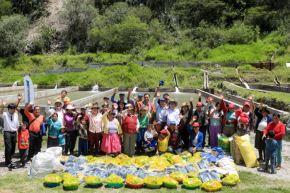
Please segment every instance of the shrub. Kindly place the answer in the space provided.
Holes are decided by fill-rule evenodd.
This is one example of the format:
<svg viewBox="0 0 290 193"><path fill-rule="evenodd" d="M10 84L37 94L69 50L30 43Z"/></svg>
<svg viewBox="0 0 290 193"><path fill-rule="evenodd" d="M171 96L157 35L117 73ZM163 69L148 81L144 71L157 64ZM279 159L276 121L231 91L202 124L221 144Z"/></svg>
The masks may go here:
<svg viewBox="0 0 290 193"><path fill-rule="evenodd" d="M257 28L255 29L254 29L250 26L248 26L240 22L236 22L227 32L226 37L226 41L231 44L244 44L254 41L258 38L258 34L259 32Z"/></svg>
<svg viewBox="0 0 290 193"><path fill-rule="evenodd" d="M26 18L22 16L18 15L12 15L14 16L4 17L0 20L0 56L9 56L14 55L22 51L24 47L24 40L25 34L28 24L28 22Z"/></svg>

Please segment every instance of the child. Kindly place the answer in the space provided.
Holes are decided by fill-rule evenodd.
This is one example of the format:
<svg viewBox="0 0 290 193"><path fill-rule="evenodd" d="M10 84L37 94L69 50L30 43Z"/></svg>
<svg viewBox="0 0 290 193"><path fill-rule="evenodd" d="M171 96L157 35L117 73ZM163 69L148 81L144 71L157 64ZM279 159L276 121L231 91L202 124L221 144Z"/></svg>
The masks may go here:
<svg viewBox="0 0 290 193"><path fill-rule="evenodd" d="M147 152L151 152L155 150L157 145L157 141L154 138L159 135L158 134L155 129L153 124L149 124L147 127L147 131L145 132L144 137L145 145L144 143L145 151Z"/></svg>
<svg viewBox="0 0 290 193"><path fill-rule="evenodd" d="M77 124L76 126L78 131L79 137L78 155L87 155L88 151L88 126L86 118L79 115L77 120Z"/></svg>
<svg viewBox="0 0 290 193"><path fill-rule="evenodd" d="M266 155L266 164L265 171L268 172L268 168L269 162L270 160L271 168L271 174L276 174L275 167L276 163L276 159L278 147L278 143L277 142L274 138L275 136L275 132L272 130L268 133L269 137L270 138L266 139L266 147L265 151Z"/></svg>
<svg viewBox="0 0 290 193"><path fill-rule="evenodd" d="M169 141L168 151L172 153L179 154L183 151L182 150L184 143L181 137L178 129L176 125L173 123L174 124L170 124L169 127L170 136Z"/></svg>
<svg viewBox="0 0 290 193"><path fill-rule="evenodd" d="M24 167L25 165L25 160L28 154L29 144L29 132L27 128L28 124L26 122L22 122L24 123L20 126L18 133L18 145L20 156L21 167Z"/></svg>
<svg viewBox="0 0 290 193"><path fill-rule="evenodd" d="M160 155L166 152L168 148L168 144L170 136L170 132L168 130L166 125L164 129L160 131L160 134L158 138L158 146L157 151L158 149L157 154L159 154Z"/></svg>
<svg viewBox="0 0 290 193"><path fill-rule="evenodd" d="M139 117L138 115L138 119L140 126L139 131L137 135L137 139L136 144L137 144L137 148L136 148L139 153L141 153L143 151L144 139L144 134L147 129L148 124L149 124L148 107L144 106L142 106L140 112Z"/></svg>

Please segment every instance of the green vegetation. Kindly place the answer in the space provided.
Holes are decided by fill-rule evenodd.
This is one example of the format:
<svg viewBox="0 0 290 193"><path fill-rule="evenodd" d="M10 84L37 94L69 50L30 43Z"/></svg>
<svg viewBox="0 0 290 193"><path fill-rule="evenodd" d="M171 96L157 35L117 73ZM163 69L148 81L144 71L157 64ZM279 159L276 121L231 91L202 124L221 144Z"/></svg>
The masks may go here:
<svg viewBox="0 0 290 193"><path fill-rule="evenodd" d="M247 172L240 172L241 183L234 187L223 187L221 192L226 193L242 192L247 193L247 192L260 193L266 192L273 193L283 192L284 193L289 192L289 188L290 188L289 184L285 181L272 179L263 177ZM64 192L61 187L51 188L45 188L43 185L43 178L32 178L32 179L27 176L26 172L15 172L17 173L12 173L4 175L5 176L0 176L0 187L3 192L18 192L20 193L28 191L32 193L41 192ZM142 192L147 193L151 192L164 193L169 191L165 188L158 190L151 190L147 189L135 190L124 188L114 190L114 192L130 192L128 193ZM94 192L97 190L93 189L85 188L81 186L76 192ZM191 191L178 188L176 191L179 192L186 193ZM98 192L106 192L109 190L104 188L99 188ZM17 185L15 185L15 178L17 178ZM203 192L205 191L197 190L194 192Z"/></svg>
<svg viewBox="0 0 290 193"><path fill-rule="evenodd" d="M229 91L230 93L238 95L243 97L246 98L251 95L254 96L255 100L259 102L264 102L262 103L267 104L270 106L275 107L282 110L289 111L290 111L290 106L288 106L290 103L290 94L278 92L262 92L254 90L249 90L235 85L228 82L223 82L223 91Z"/></svg>

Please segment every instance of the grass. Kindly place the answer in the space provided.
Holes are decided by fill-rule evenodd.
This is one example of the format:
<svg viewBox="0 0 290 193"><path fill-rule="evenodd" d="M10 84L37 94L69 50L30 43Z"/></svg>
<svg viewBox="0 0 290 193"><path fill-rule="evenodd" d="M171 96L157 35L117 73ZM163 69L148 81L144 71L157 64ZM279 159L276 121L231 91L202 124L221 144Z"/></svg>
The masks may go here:
<svg viewBox="0 0 290 193"><path fill-rule="evenodd" d="M285 181L262 177L248 172L240 172L241 183L235 187L232 188L228 187L223 187L222 193L228 193L242 192L246 193L250 192L257 193L279 193L283 192L284 193L289 192L290 185ZM9 173L0 177L0 192L10 193L11 192L15 192L19 193L26 192L34 193L43 192L64 192L61 187L54 188L50 189L44 187L42 183L43 183L43 179L39 178L29 178L25 172L18 172L14 173ZM179 188L176 190L169 190L164 188L157 190L139 189L141 190L133 190L125 188L117 189L109 189L101 188L97 190L98 192L103 193L110 191L116 193L121 193L125 192L132 193L140 192L145 193L154 193L177 192L185 193L194 191L190 191ZM76 192L97 192L96 189L88 189L80 186ZM197 190L193 192L203 192L205 191ZM16 181L17 178L17 183L15 183Z"/></svg>
<svg viewBox="0 0 290 193"><path fill-rule="evenodd" d="M232 84L228 82L223 82L223 86L225 87L225 90L228 90L238 94L238 95L243 97L246 98L251 95L254 96L255 100L261 102L270 106L276 107L276 108L288 111L290 111L290 107L288 106L290 103L290 94L286 93L276 92L271 91L263 92L255 90L251 90L240 87Z"/></svg>

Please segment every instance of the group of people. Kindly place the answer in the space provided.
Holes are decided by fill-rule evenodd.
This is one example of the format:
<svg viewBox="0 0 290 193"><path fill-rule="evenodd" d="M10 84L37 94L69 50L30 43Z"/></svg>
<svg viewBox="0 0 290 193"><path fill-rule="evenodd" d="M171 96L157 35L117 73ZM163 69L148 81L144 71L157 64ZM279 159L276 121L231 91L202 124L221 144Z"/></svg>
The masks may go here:
<svg viewBox="0 0 290 193"><path fill-rule="evenodd" d="M47 134L47 148L58 146L63 148L63 155L73 155L78 137L78 155L99 155L103 154L116 155L122 152L130 156L137 154L161 154L167 152L178 154L185 150L194 153L202 150L206 146L213 148L218 146L218 138L220 134L230 137L234 135L243 135L248 133L253 129L256 133L255 146L259 151L259 160L271 161L271 166L281 167L282 155L281 157L282 139L285 134L285 126L279 119L279 114L268 115L271 114L263 104L256 108L251 97L244 104L242 108L237 108L234 104L225 102L222 95L216 103L211 96L207 97L205 103L202 102L200 92L198 101L194 106L192 98L187 102L181 104L179 110L177 101L173 100L166 92L162 97L158 86L151 101L149 92L132 97L132 89L128 90L127 99L124 93L119 93L119 99L115 100L119 90L115 89L111 98L104 97L102 105L96 102L77 109L70 101L66 91L62 91L60 96L55 100L53 108L49 99L46 111L46 116L41 115L39 106L27 103L24 108L19 110L22 115L22 124L18 116L18 105L22 99L21 96L16 104L8 104L8 112L0 112L4 119L5 164L12 169L11 158L15 151L17 134L22 166L41 150L42 137Z"/></svg>

